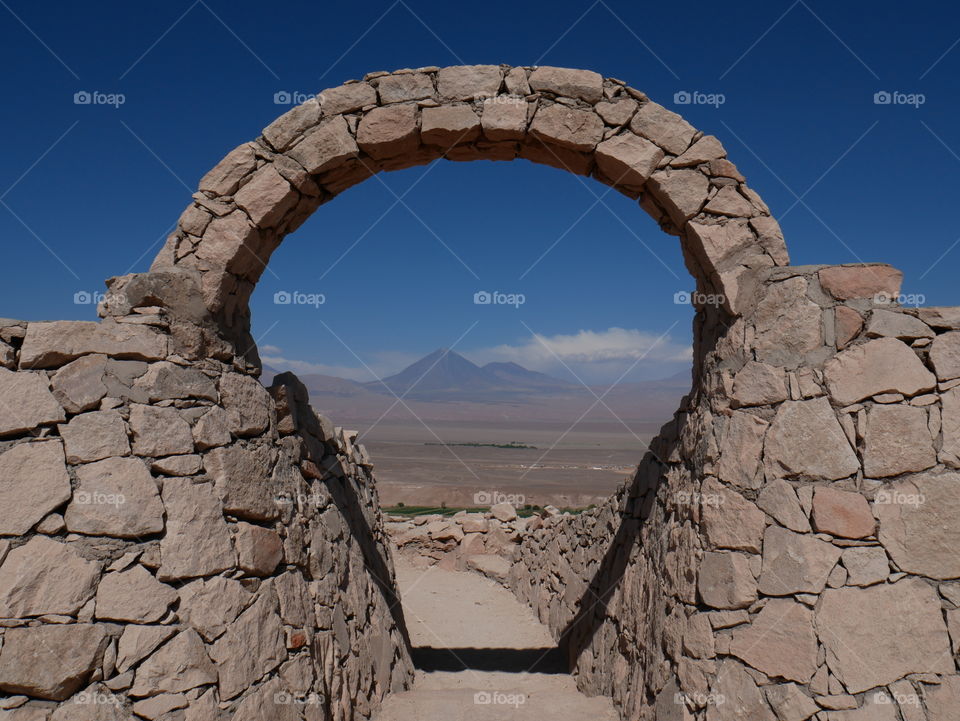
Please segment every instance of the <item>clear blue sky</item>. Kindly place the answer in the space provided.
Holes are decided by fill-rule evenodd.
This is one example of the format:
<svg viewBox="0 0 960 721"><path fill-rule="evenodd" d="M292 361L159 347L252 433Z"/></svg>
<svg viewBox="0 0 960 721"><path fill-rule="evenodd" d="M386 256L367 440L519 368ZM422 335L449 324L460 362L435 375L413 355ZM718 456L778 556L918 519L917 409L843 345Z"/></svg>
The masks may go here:
<svg viewBox="0 0 960 721"><path fill-rule="evenodd" d="M287 108L273 101L278 91L311 93L374 70L466 63L544 64L587 68L627 81L722 140L732 158L782 222L794 263L891 262L906 273L905 291L924 295L928 304L960 304L955 278L960 252L955 214L960 172L960 46L957 8L934 2L742 2L738 3L488 2L469 10L461 3L416 0L358 3L287 3L274 7L247 1L50 3L0 1L4 154L0 183L4 281L0 287L0 316L30 319L91 319L94 306L73 303L75 292L102 290L104 277L145 269L205 171ZM457 164L442 162L365 182L323 208L277 252L254 297L254 329L266 356L302 362L294 366L358 375L362 360L380 374L441 346L453 346L475 360L510 358L559 374L553 351L584 379L613 381L662 333L668 338L633 369L629 377L656 377L682 367L693 311L673 302L674 293L691 287L675 238L662 235L631 200L605 192L604 186L526 162ZM525 294L521 308L473 305L473 293L483 290ZM321 308L274 304L276 291L324 294ZM78 91L124 94L121 107L74 104ZM680 91L723 94L723 105L676 105ZM924 95L923 105L874 103L879 91ZM531 337L543 335L551 352Z"/></svg>

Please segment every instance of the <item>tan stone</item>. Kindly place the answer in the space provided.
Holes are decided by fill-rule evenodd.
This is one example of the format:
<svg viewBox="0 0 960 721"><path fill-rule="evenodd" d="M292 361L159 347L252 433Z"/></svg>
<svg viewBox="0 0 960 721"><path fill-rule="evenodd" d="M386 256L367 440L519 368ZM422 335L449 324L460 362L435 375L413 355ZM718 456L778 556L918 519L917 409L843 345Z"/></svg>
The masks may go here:
<svg viewBox="0 0 960 721"><path fill-rule="evenodd" d="M921 474L880 489L875 496L873 510L879 521L878 538L900 570L941 580L960 578L960 525L955 520L960 517L960 494L956 493L960 485L960 473L946 473L941 475Z"/></svg>
<svg viewBox="0 0 960 721"><path fill-rule="evenodd" d="M713 608L722 609L746 608L757 599L757 583L750 569L749 557L743 554L730 552L706 552L700 564L697 589L704 603Z"/></svg>
<svg viewBox="0 0 960 721"><path fill-rule="evenodd" d="M863 588L830 589L825 591L816 612L816 622L821 641L826 647L830 667L850 693L854 694L895 681L910 673L955 673L948 637L935 589L918 579L906 578L896 583Z"/></svg>
<svg viewBox="0 0 960 721"><path fill-rule="evenodd" d="M756 209L732 186L725 186L705 205L704 210L710 213L727 216L748 218L757 214Z"/></svg>
<svg viewBox="0 0 960 721"><path fill-rule="evenodd" d="M958 707L960 707L960 677L953 675L942 679L939 685L928 687L925 700L927 715L927 721L953 721Z"/></svg>
<svg viewBox="0 0 960 721"><path fill-rule="evenodd" d="M194 451L192 432L189 425L175 408L150 406L139 404L131 404L129 422L133 437L132 452L139 456L149 456L153 457L188 454Z"/></svg>
<svg viewBox="0 0 960 721"><path fill-rule="evenodd" d="M70 413L77 413L95 408L106 394L107 389L102 380L108 357L101 355L89 355L76 359L57 371L52 378L51 383L53 395L62 406Z"/></svg>
<svg viewBox="0 0 960 721"><path fill-rule="evenodd" d="M207 579L199 579L189 582L178 589L181 602L179 612L182 618L194 628L206 641L211 642L223 634L227 627L254 599L253 593L236 580L217 576Z"/></svg>
<svg viewBox="0 0 960 721"><path fill-rule="evenodd" d="M281 680L276 678L268 681L243 699L238 706L232 721L259 721L268 719L272 721L298 721L302 718L299 710L303 708L313 709L319 705L315 702L305 705L297 701L291 703L291 699L296 699L285 688ZM312 710L307 711L307 718L313 717L318 719L322 718L322 712L318 709L315 715Z"/></svg>
<svg viewBox="0 0 960 721"><path fill-rule="evenodd" d="M121 697L112 693L108 685L98 683L94 683L77 693L70 699L59 706L49 718L49 721L138 721L125 706Z"/></svg>
<svg viewBox="0 0 960 721"><path fill-rule="evenodd" d="M321 107L316 98L309 98L303 103L294 107L279 117L263 130L263 135L269 144L276 150L281 152L285 150L307 130L319 123L321 115Z"/></svg>
<svg viewBox="0 0 960 721"><path fill-rule="evenodd" d="M701 524L707 541L713 548L723 548L760 553L766 518L765 514L752 503L735 491L729 489L714 479L708 477L701 486Z"/></svg>
<svg viewBox="0 0 960 721"><path fill-rule="evenodd" d="M463 143L469 143L480 136L480 119L470 106L466 105L444 106L433 108L424 108L422 112L421 131L421 142L428 145L436 145L446 148Z"/></svg>
<svg viewBox="0 0 960 721"><path fill-rule="evenodd" d="M798 593L821 593L831 572L840 557L841 549L807 534L798 534L776 526L769 526L764 535L762 569L759 580L759 590L766 595L783 596Z"/></svg>
<svg viewBox="0 0 960 721"><path fill-rule="evenodd" d="M42 536L34 536L25 544L10 551L0 568L0 618L24 618L49 614L74 615L94 596L100 568L98 563L87 561L68 545Z"/></svg>
<svg viewBox="0 0 960 721"><path fill-rule="evenodd" d="M30 372L16 372L0 367L0 412L0 436L23 433L42 425L65 421L66 416L63 409L51 392L49 382L44 375Z"/></svg>
<svg viewBox="0 0 960 721"><path fill-rule="evenodd" d="M192 480L171 478L164 482L162 496L167 515L167 532L161 542L161 565L157 577L162 581L175 580L215 574L235 567L236 559L221 504L210 484L196 484Z"/></svg>
<svg viewBox="0 0 960 721"><path fill-rule="evenodd" d="M734 376L732 399L735 405L741 407L776 404L788 398L783 369L763 363L749 360L739 372Z"/></svg>
<svg viewBox="0 0 960 721"><path fill-rule="evenodd" d="M229 444L232 439L228 426L230 422L226 412L217 405L209 409L196 423L192 430L194 440L198 449L204 450Z"/></svg>
<svg viewBox="0 0 960 721"><path fill-rule="evenodd" d="M362 150L375 159L389 158L412 152L420 145L417 110L415 105L396 105L386 107L376 108L365 114L360 122L357 134L357 143Z"/></svg>
<svg viewBox="0 0 960 721"><path fill-rule="evenodd" d="M281 539L275 531L247 523L241 522L236 525L234 541L238 556L238 564L240 568L250 574L260 576L269 576L275 571L283 557L283 548Z"/></svg>
<svg viewBox="0 0 960 721"><path fill-rule="evenodd" d="M730 643L729 652L768 676L804 683L809 682L817 669L818 642L813 625L813 612L805 606L791 599L771 599L753 619L752 624L735 628Z"/></svg>
<svg viewBox="0 0 960 721"><path fill-rule="evenodd" d="M586 152L593 151L602 139L604 126L603 121L593 111L568 107L559 103L545 107L540 107L534 117L530 129L530 134L546 143L577 151Z"/></svg>
<svg viewBox="0 0 960 721"><path fill-rule="evenodd" d="M279 515L278 489L271 479L271 451L263 446L252 449L234 445L210 450L204 458L207 471L216 483L216 490L224 505L225 511L243 519L260 521L276 519Z"/></svg>
<svg viewBox="0 0 960 721"><path fill-rule="evenodd" d="M857 539L872 535L875 529L875 522L867 500L860 493L845 491L829 486L819 486L814 490L812 518L814 528L818 531L841 537Z"/></svg>
<svg viewBox="0 0 960 721"><path fill-rule="evenodd" d="M60 434L64 441L67 461L72 464L91 462L114 456L125 456L130 454L130 444L128 439L126 424L117 410L84 413L76 416L68 423L60 427Z"/></svg>
<svg viewBox="0 0 960 721"><path fill-rule="evenodd" d="M100 580L96 597L96 619L122 621L134 623L153 623L161 620L166 614L168 609L178 598L177 592L172 588L157 581L152 574L138 563L129 569L116 573L108 573Z"/></svg>
<svg viewBox="0 0 960 721"><path fill-rule="evenodd" d="M265 388L253 377L237 374L225 374L220 381L222 404L227 413L228 428L235 436L259 435L269 427L271 415L271 400Z"/></svg>
<svg viewBox="0 0 960 721"><path fill-rule="evenodd" d="M902 281L902 273L894 268L883 265L865 265L852 266L835 266L821 269L818 274L820 283L824 290L838 300L847 300L859 298L873 298L879 295L889 299L895 299L899 294Z"/></svg>
<svg viewBox="0 0 960 721"><path fill-rule="evenodd" d="M855 586L868 586L885 581L890 573L889 561L883 548L872 546L846 548L842 553L841 560L848 573L846 585Z"/></svg>
<svg viewBox="0 0 960 721"><path fill-rule="evenodd" d="M743 411L734 411L728 420L720 447L720 458L717 468L719 479L739 487L750 489L758 489L762 483L760 460L762 455L765 435L769 425L766 421L759 417Z"/></svg>
<svg viewBox="0 0 960 721"><path fill-rule="evenodd" d="M942 446L939 456L940 461L952 468L960 468L960 387L956 387L940 395L941 409Z"/></svg>
<svg viewBox="0 0 960 721"><path fill-rule="evenodd" d="M764 451L764 459L767 478L789 478L819 480L835 480L847 477L857 472L860 467L859 461L827 399L818 398L805 401L787 401L781 404L767 434Z"/></svg>
<svg viewBox="0 0 960 721"><path fill-rule="evenodd" d="M710 688L706 712L706 721L777 721L769 707L755 681L739 662L732 659L725 659L718 667L716 677Z"/></svg>
<svg viewBox="0 0 960 721"><path fill-rule="evenodd" d="M343 113L349 113L377 103L377 92L368 84L364 82L356 82L324 90L318 98L323 114L327 117Z"/></svg>
<svg viewBox="0 0 960 721"><path fill-rule="evenodd" d="M803 359L804 355L819 348L822 343L822 310L806 296L807 284L805 278L796 277L770 284L758 302L754 318L756 337L754 344L758 361L795 368Z"/></svg>
<svg viewBox="0 0 960 721"><path fill-rule="evenodd" d="M765 688L767 699L780 721L805 721L819 711L819 707L810 696L805 693L795 683L771 685Z"/></svg>
<svg viewBox="0 0 960 721"><path fill-rule="evenodd" d="M870 478L880 478L925 470L936 464L937 454L927 425L928 415L925 408L902 405L875 405L868 408L864 445L864 474Z"/></svg>
<svg viewBox="0 0 960 721"><path fill-rule="evenodd" d="M900 393L907 397L936 388L936 379L925 367L913 351L905 343L893 338L880 338L850 348L839 353L825 364L824 372L827 385L834 400L841 405L849 405L878 394L887 393Z"/></svg>
<svg viewBox="0 0 960 721"><path fill-rule="evenodd" d="M434 86L430 76L420 73L404 73L386 76L379 78L377 87L381 102L387 104L428 98L434 96Z"/></svg>
<svg viewBox="0 0 960 721"><path fill-rule="evenodd" d="M437 77L438 90L441 98L451 100L472 100L494 96L498 94L503 78L503 73L497 65L463 65L446 67L439 70Z"/></svg>
<svg viewBox="0 0 960 721"><path fill-rule="evenodd" d="M117 669L120 673L125 673L132 667L151 653L164 642L178 632L178 628L174 626L143 626L132 624L125 626L118 643L117 659L116 663Z"/></svg>
<svg viewBox="0 0 960 721"><path fill-rule="evenodd" d="M671 154L680 156L689 147L696 130L679 115L653 102L647 102L641 106L632 119L630 126L634 132L654 142Z"/></svg>
<svg viewBox="0 0 960 721"><path fill-rule="evenodd" d="M671 167L688 167L698 165L718 159L726 157L726 152L719 140L715 136L709 135L705 135L694 143L693 145L670 163Z"/></svg>
<svg viewBox="0 0 960 721"><path fill-rule="evenodd" d="M237 189L242 178L256 168L256 156L252 143L244 143L233 150L202 178L199 183L199 190L217 195L232 195Z"/></svg>
<svg viewBox="0 0 960 721"><path fill-rule="evenodd" d="M271 163L256 171L251 178L234 196L235 203L246 212L254 224L261 228L273 227L295 206L299 198L299 194L277 171Z"/></svg>
<svg viewBox="0 0 960 721"><path fill-rule="evenodd" d="M113 358L152 361L166 359L168 343L166 336L147 326L113 322L106 320L102 322L63 321L29 323L20 353L20 368L47 368L61 366L78 357L89 354L103 354Z"/></svg>
<svg viewBox="0 0 960 721"><path fill-rule="evenodd" d="M713 630L707 613L696 613L688 618L683 638L683 650L685 654L698 658L714 658L715 652Z"/></svg>
<svg viewBox="0 0 960 721"><path fill-rule="evenodd" d="M202 460L200 455L196 454L187 454L189 455L170 456L153 461L150 467L152 472L173 476L187 476L196 474L200 472L202 468Z"/></svg>
<svg viewBox="0 0 960 721"><path fill-rule="evenodd" d="M72 532L94 535L106 535L127 538L135 538L163 531L164 527L163 517L164 511L156 484L143 461L135 458L111 458L78 467L76 471L78 483L71 502L64 515L66 526Z"/></svg>
<svg viewBox="0 0 960 721"><path fill-rule="evenodd" d="M604 121L608 125L616 127L622 126L628 123L632 117L638 106L637 101L629 98L617 98L616 100L599 102L595 105L594 110Z"/></svg>
<svg viewBox="0 0 960 721"><path fill-rule="evenodd" d="M24 694L37 698L56 700L64 700L83 687L99 662L106 642L106 632L103 627L86 624L67 624L8 629L5 633L0 658L0 690L13 694Z"/></svg>
<svg viewBox="0 0 960 721"><path fill-rule="evenodd" d="M176 710L188 707L188 698L183 694L169 694L165 693L149 698L135 702L131 708L137 715L150 720L161 719L164 715Z"/></svg>
<svg viewBox="0 0 960 721"><path fill-rule="evenodd" d="M616 185L643 185L653 172L663 157L663 151L655 145L631 133L625 133L603 141L597 146L595 156L598 168Z"/></svg>
<svg viewBox="0 0 960 721"><path fill-rule="evenodd" d="M697 170L682 169L678 170L668 169L655 172L650 177L648 186L652 195L667 211L676 226L681 229L688 220L698 213L707 199L709 188L709 182L706 176ZM718 226L699 227L702 236L717 232L725 234L725 230ZM710 240L704 237L700 239L702 247L713 243L711 234ZM707 256L715 262L720 259L707 250Z"/></svg>
<svg viewBox="0 0 960 721"><path fill-rule="evenodd" d="M528 102L520 98L502 98L484 100L481 122L483 133L485 137L492 141L520 140L526 135Z"/></svg>
<svg viewBox="0 0 960 721"><path fill-rule="evenodd" d="M63 446L59 440L21 443L0 454L0 535L24 535L48 514L70 499L71 491L70 479L65 465Z"/></svg>
<svg viewBox="0 0 960 721"><path fill-rule="evenodd" d="M757 498L757 505L783 526L798 533L808 533L811 529L809 521L792 486L787 482L781 479L775 479L766 484Z"/></svg>
<svg viewBox="0 0 960 721"><path fill-rule="evenodd" d="M901 312L896 312L880 309L873 309L867 328L867 336L872 337L892 337L904 340L912 340L920 338L933 338L935 334L926 324L914 317Z"/></svg>
<svg viewBox="0 0 960 721"><path fill-rule="evenodd" d="M180 633L147 658L136 670L134 683L129 692L130 696L138 697L153 696L163 692L174 693L184 692L203 685L217 682L218 676L217 668L213 664L199 635L190 628Z"/></svg>
<svg viewBox="0 0 960 721"><path fill-rule="evenodd" d="M339 115L306 134L302 140L285 154L297 161L308 173L317 174L336 168L349 159L355 157L359 150L356 142L350 132L344 119Z"/></svg>
<svg viewBox="0 0 960 721"><path fill-rule="evenodd" d="M858 336L863 326L863 317L855 310L846 306L836 306L834 310L835 316L835 333L836 347L841 350L848 345L850 341Z"/></svg>
<svg viewBox="0 0 960 721"><path fill-rule="evenodd" d="M529 76L529 86L536 91L542 91L565 97L578 98L590 103L595 103L603 98L603 77L597 73L592 71L544 66L535 69Z"/></svg>
<svg viewBox="0 0 960 721"><path fill-rule="evenodd" d="M222 699L234 698L267 673L278 667L287 657L283 627L280 622L277 598L271 587L267 587L256 601L231 624L224 635L214 643L210 656L218 666L220 678L220 694Z"/></svg>
<svg viewBox="0 0 960 721"><path fill-rule="evenodd" d="M930 361L936 373L937 378L942 381L960 377L960 332L955 331L936 336L930 348Z"/></svg>
<svg viewBox="0 0 960 721"><path fill-rule="evenodd" d="M196 246L196 256L211 265L236 274L261 271L265 261L257 253L261 243L260 232L251 222L245 212L238 209L227 215L214 219L206 230L201 243Z"/></svg>

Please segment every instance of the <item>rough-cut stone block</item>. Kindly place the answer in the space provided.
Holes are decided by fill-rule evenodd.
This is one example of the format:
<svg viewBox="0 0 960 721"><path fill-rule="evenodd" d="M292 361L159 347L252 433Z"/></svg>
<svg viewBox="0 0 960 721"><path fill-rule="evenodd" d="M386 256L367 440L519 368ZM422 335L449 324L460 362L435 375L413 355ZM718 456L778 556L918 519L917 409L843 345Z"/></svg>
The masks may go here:
<svg viewBox="0 0 960 721"><path fill-rule="evenodd" d="M211 193L218 196L231 195L237 190L242 179L256 168L256 157L254 148L251 143L244 143L233 150L201 179L198 186L200 191Z"/></svg>
<svg viewBox="0 0 960 721"><path fill-rule="evenodd" d="M363 82L356 82L324 90L318 98L324 117L345 113L350 113L361 109L367 106L376 104L377 100L376 90L367 83Z"/></svg>
<svg viewBox="0 0 960 721"><path fill-rule="evenodd" d="M293 108L279 117L263 130L263 134L270 145L276 150L280 152L285 150L308 129L316 125L320 121L321 111L320 105L315 98L310 98L304 103Z"/></svg>
<svg viewBox="0 0 960 721"><path fill-rule="evenodd" d="M960 524L956 523L960 515L960 473L947 473L942 475L922 474L877 490L874 500L874 513L879 521L878 538L898 567L903 571L942 580L960 578Z"/></svg>
<svg viewBox="0 0 960 721"><path fill-rule="evenodd" d="M936 337L930 348L930 360L936 373L937 378L942 381L960 377L960 332L955 331L942 334Z"/></svg>
<svg viewBox="0 0 960 721"><path fill-rule="evenodd" d="M0 455L0 535L24 535L48 514L70 499L71 493L70 479L65 464L63 445L55 440L18 444Z"/></svg>
<svg viewBox="0 0 960 721"><path fill-rule="evenodd" d="M892 337L904 340L912 340L920 338L932 338L936 335L933 330L919 319L901 312L896 312L880 309L874 309L871 314L866 333L870 337Z"/></svg>
<svg viewBox="0 0 960 721"><path fill-rule="evenodd" d="M707 700L706 721L777 721L756 682L740 663L733 659L727 658L719 665L716 676L710 689L710 694L703 697Z"/></svg>
<svg viewBox="0 0 960 721"><path fill-rule="evenodd" d="M859 298L873 298L880 296L884 299L893 300L898 297L902 281L902 273L897 269L883 265L860 265L856 266L836 266L821 269L818 274L821 286L831 295L838 300L847 300Z"/></svg>
<svg viewBox="0 0 960 721"><path fill-rule="evenodd" d="M166 359L168 340L166 336L149 327L106 320L102 322L68 321L38 322L29 324L20 355L20 368L48 368L60 366L80 356L90 354L102 354L114 358L152 361Z"/></svg>
<svg viewBox="0 0 960 721"><path fill-rule="evenodd" d="M299 195L286 179L282 177L271 163L259 169L234 197L236 204L246 212L254 224L261 228L269 228L275 226L297 203Z"/></svg>
<svg viewBox="0 0 960 721"><path fill-rule="evenodd" d="M231 373L222 377L220 384L222 404L227 413L228 429L237 436L255 435L264 432L269 426L271 401L266 389L253 377Z"/></svg>
<svg viewBox="0 0 960 721"><path fill-rule="evenodd" d="M164 482L162 496L167 515L167 532L161 542L161 564L157 577L162 581L166 581L212 575L235 567L236 559L228 528L223 515L222 505L210 484L196 484L190 479L169 479Z"/></svg>
<svg viewBox="0 0 960 721"><path fill-rule="evenodd" d="M0 618L24 618L49 614L75 615L83 605L93 597L99 577L99 564L87 561L68 545L50 539L44 536L34 536L25 544L10 551L0 569Z"/></svg>
<svg viewBox="0 0 960 721"><path fill-rule="evenodd" d="M776 714L779 721L805 721L815 714L820 708L809 695L800 689L795 683L771 685L765 687L766 698Z"/></svg>
<svg viewBox="0 0 960 721"><path fill-rule="evenodd" d="M282 541L276 531L240 521L236 526L234 541L238 556L238 564L241 570L256 576L268 576L272 574L282 560L283 554Z"/></svg>
<svg viewBox="0 0 960 721"><path fill-rule="evenodd" d="M219 399L214 381L199 369L180 366L170 362L151 363L145 373L136 380L134 387L145 392L151 402L164 400L196 398L214 401Z"/></svg>
<svg viewBox="0 0 960 721"><path fill-rule="evenodd" d="M763 483L760 461L763 451L764 440L769 424L764 419L746 412L734 411L727 422L720 448L720 460L717 468L718 478L741 488L756 489Z"/></svg>
<svg viewBox="0 0 960 721"><path fill-rule="evenodd" d="M548 92L560 96L580 99L590 103L595 103L601 100L603 96L603 79L601 75L593 71L543 66L534 70L529 77L529 85L534 91Z"/></svg>
<svg viewBox="0 0 960 721"><path fill-rule="evenodd" d="M802 362L806 354L819 348L823 341L821 308L807 297L807 283L804 278L796 277L768 285L758 303L753 318L756 336L754 343L757 359L762 362L794 368Z"/></svg>
<svg viewBox="0 0 960 721"><path fill-rule="evenodd" d="M720 609L735 609L749 607L757 598L757 583L751 570L748 555L730 552L706 552L700 564L697 587L701 598L709 607Z"/></svg>
<svg viewBox="0 0 960 721"><path fill-rule="evenodd" d="M128 693L135 697L153 696L159 693L181 693L203 685L218 682L218 673L206 651L203 641L195 631L187 629L162 646L137 668L134 683Z"/></svg>
<svg viewBox="0 0 960 721"><path fill-rule="evenodd" d="M480 119L469 105L465 105L423 108L421 126L421 140L424 144L440 146L446 148L459 144L468 143L479 137L480 133Z"/></svg>
<svg viewBox="0 0 960 721"><path fill-rule="evenodd" d="M129 569L116 573L108 573L101 580L97 589L95 614L97 619L138 623L152 623L160 621L166 614L168 607L178 599L178 594L173 588L157 581L152 574L138 563Z"/></svg>
<svg viewBox="0 0 960 721"><path fill-rule="evenodd" d="M889 575L890 571L889 561L886 553L882 547L872 546L865 546L861 547L851 547L844 550L841 557L841 561L848 572L847 585L854 586L868 586L885 581Z"/></svg>
<svg viewBox="0 0 960 721"><path fill-rule="evenodd" d="M143 461L135 458L110 458L81 466L76 470L78 485L64 515L66 526L69 531L91 535L105 535L126 538L134 538L164 531L163 508L156 484Z"/></svg>
<svg viewBox="0 0 960 721"><path fill-rule="evenodd" d="M956 672L949 645L949 640L936 591L921 580L908 578L895 583L865 588L830 589L825 592L815 615L821 641L827 649L830 667L849 692L854 694L893 682L910 673L935 673L952 674Z"/></svg>
<svg viewBox="0 0 960 721"><path fill-rule="evenodd" d="M936 464L937 456L927 424L928 416L926 408L902 405L875 405L868 409L864 445L864 474L870 478L880 478L925 470Z"/></svg>
<svg viewBox="0 0 960 721"><path fill-rule="evenodd" d="M650 192L667 211L676 226L681 229L688 220L698 213L707 199L709 188L709 179L697 170L679 170L667 169L653 173L650 178L649 185ZM715 264L723 257L736 250L727 243L702 240L704 247L715 245L716 252L707 251L707 256ZM724 226L701 226L701 233L713 232L724 233Z"/></svg>
<svg viewBox="0 0 960 721"><path fill-rule="evenodd" d="M311 131L296 145L285 154L297 161L308 173L315 174L325 172L339 166L349 159L355 157L358 152L357 144L350 132L346 122L341 116L337 116Z"/></svg>
<svg viewBox="0 0 960 721"><path fill-rule="evenodd" d="M846 306L836 306L834 310L835 316L835 335L836 347L841 350L848 345L852 340L858 336L863 327L863 317L855 310Z"/></svg>
<svg viewBox="0 0 960 721"><path fill-rule="evenodd" d="M730 643L730 654L739 658L768 676L806 683L810 681L817 669L817 658L818 644L813 625L813 612L802 604L790 599L771 599L753 619L751 624L739 627L734 630Z"/></svg>
<svg viewBox="0 0 960 721"><path fill-rule="evenodd" d="M76 359L57 371L51 379L52 393L57 400L69 413L77 413L95 408L108 391L103 381L103 377L108 357L101 355L89 355Z"/></svg>
<svg viewBox="0 0 960 721"><path fill-rule="evenodd" d="M125 627L118 643L116 667L120 673L126 673L129 669L151 653L161 644L173 636L179 629L175 626L143 626L130 624Z"/></svg>
<svg viewBox="0 0 960 721"><path fill-rule="evenodd" d="M679 115L653 102L647 102L640 107L633 117L630 126L634 132L652 141L673 155L681 155L689 147L696 130Z"/></svg>
<svg viewBox="0 0 960 721"><path fill-rule="evenodd" d="M377 87L381 103L388 104L430 98L435 94L433 82L430 76L422 73L400 73L379 78Z"/></svg>
<svg viewBox="0 0 960 721"><path fill-rule="evenodd" d="M936 388L936 378L930 373L912 350L905 343L893 338L881 338L846 349L827 361L824 368L825 379L831 395L837 404L847 406L875 395L886 393L899 393L907 397Z"/></svg>
<svg viewBox="0 0 960 721"><path fill-rule="evenodd" d="M0 397L3 403L0 414L0 436L23 433L42 425L64 421L66 417L63 409L51 392L48 379L40 374L28 372L16 372L0 367Z"/></svg>
<svg viewBox="0 0 960 721"><path fill-rule="evenodd" d="M826 397L803 401L787 401L780 405L766 437L764 456L767 478L790 478L816 480L837 480L854 474L860 467L859 461Z"/></svg>
<svg viewBox="0 0 960 721"><path fill-rule="evenodd" d="M278 489L271 480L272 459L269 450L263 447L252 449L236 446L212 449L204 458L207 471L216 483L216 490L223 502L225 511L244 519L261 521L275 519L279 516Z"/></svg>
<svg viewBox="0 0 960 721"><path fill-rule="evenodd" d="M814 490L812 517L814 527L817 531L845 538L858 539L873 535L876 525L867 500L859 493L842 490L828 486L819 486Z"/></svg>
<svg viewBox="0 0 960 721"><path fill-rule="evenodd" d="M207 579L200 579L192 581L179 588L180 603L179 610L181 617L201 635L207 642L211 642L222 635L225 630L254 600L253 592L249 590L239 581L218 576Z"/></svg>
<svg viewBox="0 0 960 721"><path fill-rule="evenodd" d="M706 212L725 216L749 218L757 214L757 209L732 186L725 186L703 207Z"/></svg>
<svg viewBox="0 0 960 721"><path fill-rule="evenodd" d="M496 96L499 91L503 78L503 73L497 65L465 65L442 68L438 73L438 90L441 98L449 100L471 100Z"/></svg>
<svg viewBox="0 0 960 721"><path fill-rule="evenodd" d="M698 165L722 158L726 158L726 152L719 140L715 136L709 135L705 135L697 141L681 155L669 163L673 167L689 167Z"/></svg>
<svg viewBox="0 0 960 721"><path fill-rule="evenodd" d="M546 143L557 145L563 148L584 152L593 151L602 139L604 126L603 121L592 111L568 107L558 103L547 107L541 107L534 116L530 129L530 134Z"/></svg>
<svg viewBox="0 0 960 721"><path fill-rule="evenodd" d="M100 626L85 624L69 624L7 629L0 652L0 689L11 694L23 694L38 698L63 701L84 686L99 663L107 641L106 630Z"/></svg>
<svg viewBox="0 0 960 721"><path fill-rule="evenodd" d="M781 479L774 479L765 486L758 496L756 504L783 526L798 533L808 533L811 529L809 521L792 486L787 482Z"/></svg>
<svg viewBox="0 0 960 721"><path fill-rule="evenodd" d="M390 158L415 151L420 145L417 108L413 105L396 105L387 107L376 108L364 115L360 122L357 134L357 142L362 150L375 159Z"/></svg>
<svg viewBox="0 0 960 721"><path fill-rule="evenodd" d="M505 141L522 139L526 135L527 123L527 112L528 104L524 99L503 96L484 100L481 121L484 137L492 141Z"/></svg>
<svg viewBox="0 0 960 721"><path fill-rule="evenodd" d="M656 168L663 156L663 151L657 146L631 133L626 133L611 138L599 144L595 155L598 168L616 185L643 185Z"/></svg>
<svg viewBox="0 0 960 721"><path fill-rule="evenodd" d="M735 375L732 396L735 405L742 407L765 405L771 405L786 400L788 396L785 379L785 375L782 368L754 361L748 361L744 367Z"/></svg>
<svg viewBox="0 0 960 721"><path fill-rule="evenodd" d="M736 492L729 489L712 478L707 478L701 486L701 524L708 543L713 547L748 551L760 553L763 534L766 522L766 515L752 503Z"/></svg>
<svg viewBox="0 0 960 721"><path fill-rule="evenodd" d="M226 412L217 405L209 409L196 423L192 430L193 437L198 449L203 450L230 444L232 437L229 429L230 421Z"/></svg>
<svg viewBox="0 0 960 721"><path fill-rule="evenodd" d="M114 410L85 413L76 416L68 423L60 427L60 433L65 445L67 461L72 464L91 462L114 456L125 456L130 454L130 446L125 422L119 412Z"/></svg>
<svg viewBox="0 0 960 721"><path fill-rule="evenodd" d="M606 101L597 103L594 108L595 112L603 119L606 124L615 127L619 127L628 123L637 109L638 105L637 101L629 98L619 98L613 101Z"/></svg>
<svg viewBox="0 0 960 721"><path fill-rule="evenodd" d="M158 457L162 456L188 454L194 451L193 438L190 426L175 408L150 406L139 404L132 404L129 421L133 437L133 453L140 456Z"/></svg>
<svg viewBox="0 0 960 721"><path fill-rule="evenodd" d="M776 526L769 526L764 535L762 570L759 580L759 590L766 595L783 596L798 593L820 593L824 588L830 574L840 557L840 549L811 535L798 534Z"/></svg>
<svg viewBox="0 0 960 721"><path fill-rule="evenodd" d="M238 209L227 215L216 219L206 229L201 243L196 246L197 257L220 269L242 275L252 271L257 272L261 271L266 261L258 255L262 239L259 230L254 226L244 211Z"/></svg>

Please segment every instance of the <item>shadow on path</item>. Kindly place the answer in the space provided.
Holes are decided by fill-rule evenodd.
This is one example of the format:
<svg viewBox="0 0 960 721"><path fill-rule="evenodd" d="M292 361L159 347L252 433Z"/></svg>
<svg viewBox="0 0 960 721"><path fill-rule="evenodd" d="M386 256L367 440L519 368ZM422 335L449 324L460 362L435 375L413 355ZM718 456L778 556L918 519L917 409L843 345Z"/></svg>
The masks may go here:
<svg viewBox="0 0 960 721"><path fill-rule="evenodd" d="M467 670L487 672L565 674L569 672L560 649L556 647L515 649L511 648L449 648L415 647L412 654L415 666L419 670L430 672L438 671L457 672Z"/></svg>

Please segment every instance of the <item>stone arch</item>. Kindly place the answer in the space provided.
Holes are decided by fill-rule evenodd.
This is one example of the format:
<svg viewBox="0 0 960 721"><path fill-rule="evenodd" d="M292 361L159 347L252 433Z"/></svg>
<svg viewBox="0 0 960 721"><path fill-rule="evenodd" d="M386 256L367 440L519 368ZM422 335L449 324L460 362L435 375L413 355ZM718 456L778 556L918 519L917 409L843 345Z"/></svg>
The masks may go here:
<svg viewBox="0 0 960 721"><path fill-rule="evenodd" d="M780 228L759 196L745 182L716 137L702 134L685 120L624 83L588 70L477 65L380 72L326 91L279 117L255 140L237 147L200 180L198 191L150 270L188 269L200 273L203 303L229 334L247 336L250 296L273 251L287 234L297 229L319 206L378 172L425 164L441 157L455 161L524 159L592 177L637 200L667 233L679 236L685 261L700 291L723 297L722 314L739 316L755 294L754 272L790 263Z"/></svg>

